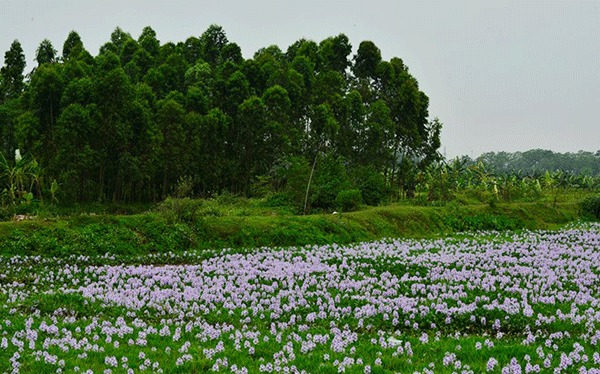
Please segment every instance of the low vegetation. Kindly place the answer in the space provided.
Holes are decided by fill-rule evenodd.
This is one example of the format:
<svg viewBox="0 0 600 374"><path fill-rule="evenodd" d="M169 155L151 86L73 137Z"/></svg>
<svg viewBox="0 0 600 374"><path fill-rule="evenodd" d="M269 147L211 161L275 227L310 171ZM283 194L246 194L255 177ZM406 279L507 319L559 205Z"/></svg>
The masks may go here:
<svg viewBox="0 0 600 374"><path fill-rule="evenodd" d="M82 246L84 254L72 251L61 257L30 255L25 250L0 263L0 299L5 307L0 309L0 370L18 372L138 372L181 373L214 371L240 373L256 372L357 373L415 372L423 373L540 372L593 372L599 366L600 322L597 317L600 293L599 225L590 224L557 231L511 233L481 232L428 240L386 240L345 246L336 244L280 248L264 247L250 250L174 251L164 248L157 252L124 257L108 243L100 243L102 254L85 250L98 241L94 240Z"/></svg>
<svg viewBox="0 0 600 374"><path fill-rule="evenodd" d="M571 191L561 194L558 202L554 202L554 195L549 193L532 202L527 201L507 203L474 201L474 197L469 194L462 194L453 202L421 206L406 202L376 207L363 207L355 212L339 212L308 215L296 215L293 206L275 206L270 199L250 199L228 195L205 200L185 198L169 198L155 206L85 206L76 208L42 207L34 213L15 216L0 225L0 244L3 254L60 255L78 253L88 255L100 255L106 252L130 256L170 251L179 252L194 249L300 245L336 243L341 244L375 240L386 237L430 237L459 232L483 230L512 230L557 228L570 222L591 218L582 207L582 201L598 199L593 193ZM468 204L457 203L463 200L472 202Z"/></svg>

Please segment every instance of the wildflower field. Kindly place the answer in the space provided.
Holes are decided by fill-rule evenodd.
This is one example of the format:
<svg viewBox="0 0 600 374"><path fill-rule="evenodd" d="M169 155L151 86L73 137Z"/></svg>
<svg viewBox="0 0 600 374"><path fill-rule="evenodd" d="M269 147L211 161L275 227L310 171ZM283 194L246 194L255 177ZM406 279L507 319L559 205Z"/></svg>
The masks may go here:
<svg viewBox="0 0 600 374"><path fill-rule="evenodd" d="M244 373L341 373L482 373L531 373L535 372L600 373L600 224L585 224L554 231L510 233L482 232L428 240L389 240L345 246L335 245L150 254L142 257L119 257L110 253L97 257L67 255L61 257L19 256L2 257L0 267L0 372L49 373L126 373L151 372L166 373L221 372Z"/></svg>

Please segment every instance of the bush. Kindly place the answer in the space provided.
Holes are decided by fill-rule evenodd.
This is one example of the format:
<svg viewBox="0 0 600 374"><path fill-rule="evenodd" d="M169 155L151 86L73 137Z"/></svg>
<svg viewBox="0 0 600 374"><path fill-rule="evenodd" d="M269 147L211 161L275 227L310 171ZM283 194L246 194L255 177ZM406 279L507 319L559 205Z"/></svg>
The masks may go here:
<svg viewBox="0 0 600 374"><path fill-rule="evenodd" d="M292 194L285 192L280 192L276 193L268 194L262 206L271 207L290 207L294 206Z"/></svg>
<svg viewBox="0 0 600 374"><path fill-rule="evenodd" d="M524 223L519 219L502 215L488 214L483 213L474 215L450 213L450 214L444 217L444 224L454 231L462 232L463 231L494 230L502 231L509 230L513 230L524 227Z"/></svg>
<svg viewBox="0 0 600 374"><path fill-rule="evenodd" d="M218 204L215 200L206 200L186 198L180 198L182 199L168 197L156 207L156 211L171 222L195 222L199 217L216 216L222 216L223 214Z"/></svg>
<svg viewBox="0 0 600 374"><path fill-rule="evenodd" d="M225 191L220 194L214 197L214 201L220 206L246 206L248 203L248 199L242 196L237 195L229 192Z"/></svg>
<svg viewBox="0 0 600 374"><path fill-rule="evenodd" d="M15 213L13 208L11 207L0 207L0 221L7 221L11 219L14 215Z"/></svg>
<svg viewBox="0 0 600 374"><path fill-rule="evenodd" d="M356 189L352 189L348 190L343 190L338 193L336 199L336 204L338 208L342 211L347 212L352 211L358 209L362 201L362 194L360 190Z"/></svg>
<svg viewBox="0 0 600 374"><path fill-rule="evenodd" d="M157 211L170 221L172 222L183 221L192 221L198 208L197 201L189 198L181 198L183 199L168 197L162 202L157 206Z"/></svg>
<svg viewBox="0 0 600 374"><path fill-rule="evenodd" d="M277 170L278 178L282 180L285 187L283 192L289 196L290 201L300 213L302 211L306 190L311 170L311 166L308 164L307 160L301 157L290 157L283 162L281 167Z"/></svg>
<svg viewBox="0 0 600 374"><path fill-rule="evenodd" d="M590 196L581 201L580 201L579 205L582 216L589 219L600 220L600 195L595 196Z"/></svg>
<svg viewBox="0 0 600 374"><path fill-rule="evenodd" d="M175 188L174 193L174 197L179 199L189 197L191 196L194 187L194 183L192 177L188 176L184 176L186 177L180 177Z"/></svg>
<svg viewBox="0 0 600 374"><path fill-rule="evenodd" d="M355 187L362 191L362 198L365 204L373 206L379 205L390 193L390 188L387 186L383 175L372 167L359 167L352 172L352 181Z"/></svg>
<svg viewBox="0 0 600 374"><path fill-rule="evenodd" d="M336 199L339 193L344 190L349 189L351 186L346 170L343 159L331 154L327 154L317 161L317 165L309 193L309 206L314 209L327 211L333 209L337 206Z"/></svg>

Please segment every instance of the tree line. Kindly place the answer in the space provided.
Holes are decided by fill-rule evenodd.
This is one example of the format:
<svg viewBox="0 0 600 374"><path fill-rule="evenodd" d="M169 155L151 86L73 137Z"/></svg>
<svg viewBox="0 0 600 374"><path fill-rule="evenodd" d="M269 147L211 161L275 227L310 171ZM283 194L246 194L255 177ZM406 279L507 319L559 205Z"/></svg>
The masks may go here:
<svg viewBox="0 0 600 374"><path fill-rule="evenodd" d="M476 161L481 161L496 173L501 174L505 174L517 172L527 175L539 175L547 172L553 172L560 171L572 175L600 176L600 149L596 153L585 151L560 153L549 150L537 149L534 149L522 152L487 152L478 157Z"/></svg>
<svg viewBox="0 0 600 374"><path fill-rule="evenodd" d="M0 73L0 150L4 160L5 198L11 191L6 177L21 164L35 162L36 177L30 176L30 191L21 191L21 195L42 199L51 196L69 202L103 201L124 202L154 202L174 193L205 196L228 192L247 196L275 192L317 208L330 206L341 191L358 190L366 203L376 203L392 191L410 190L404 172L422 169L439 158L441 122L429 119L427 97L400 58L383 61L380 50L372 41L361 41L354 56L348 37L342 34L317 42L301 38L284 51L273 45L258 50L252 58L245 59L238 44L229 41L223 28L212 24L204 33L177 43L161 43L152 27L145 27L137 39L117 27L95 57L87 51L77 31L70 32L59 53L48 39L41 41L35 55L36 67L25 76L25 57L19 41L14 41L6 53Z"/></svg>

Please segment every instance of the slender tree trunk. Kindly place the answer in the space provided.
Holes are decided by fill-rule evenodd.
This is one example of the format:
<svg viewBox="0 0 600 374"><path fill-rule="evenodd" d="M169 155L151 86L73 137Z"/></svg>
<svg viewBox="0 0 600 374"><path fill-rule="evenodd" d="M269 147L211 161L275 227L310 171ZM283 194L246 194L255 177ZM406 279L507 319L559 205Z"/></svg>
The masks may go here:
<svg viewBox="0 0 600 374"><path fill-rule="evenodd" d="M305 192L304 207L303 214L305 215L307 210L307 206L308 200L309 191L313 176L318 157L319 153L319 151L317 151L311 170L311 171L307 185L306 194Z"/></svg>
<svg viewBox="0 0 600 374"><path fill-rule="evenodd" d="M105 166L106 165L102 164L100 169L100 173L99 178L100 179L99 197L98 197L100 201L102 200L104 192L104 182Z"/></svg>

